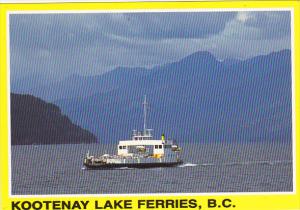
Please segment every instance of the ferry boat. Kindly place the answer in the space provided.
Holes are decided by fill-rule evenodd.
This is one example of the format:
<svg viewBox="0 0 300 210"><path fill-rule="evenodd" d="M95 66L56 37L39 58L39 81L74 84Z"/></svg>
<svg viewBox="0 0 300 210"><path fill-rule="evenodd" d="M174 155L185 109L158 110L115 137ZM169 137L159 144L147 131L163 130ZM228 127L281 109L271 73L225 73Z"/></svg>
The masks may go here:
<svg viewBox="0 0 300 210"><path fill-rule="evenodd" d="M154 139L152 133L153 129L147 129L146 125L146 121L148 104L145 96L143 104L144 108L144 127L143 131L133 130L131 139L123 140L119 141L117 151L117 155L113 155L107 154L91 156L88 151L84 159L84 164L87 169L102 169L125 168L143 168L166 167L173 167L181 164L184 162L180 157L181 149L174 140L166 139L163 133L160 139Z"/></svg>

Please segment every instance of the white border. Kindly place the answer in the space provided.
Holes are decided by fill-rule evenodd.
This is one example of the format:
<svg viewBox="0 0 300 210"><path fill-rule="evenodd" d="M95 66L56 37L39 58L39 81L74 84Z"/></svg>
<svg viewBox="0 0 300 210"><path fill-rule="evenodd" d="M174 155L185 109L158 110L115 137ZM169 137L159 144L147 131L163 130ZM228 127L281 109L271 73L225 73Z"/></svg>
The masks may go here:
<svg viewBox="0 0 300 210"><path fill-rule="evenodd" d="M125 197L130 196L134 197L143 196L179 196L177 195L186 196L201 196L240 195L292 195L296 194L296 132L295 121L296 123L295 114L295 80L294 76L295 71L294 44L294 8L237 8L215 9L176 9L149 9L151 10L142 9L122 10L124 9L114 10L62 10L40 11L36 10L20 11L7 11L7 17L7 62L8 67L7 77L8 91L7 95L9 96L7 101L8 105L8 113L10 113L10 41L9 18L10 14L75 14L82 13L80 14L99 13L139 13L170 12L224 12L247 11L289 11L291 18L290 22L291 26L291 72L292 104L292 130L293 170L293 191L289 192L225 192L203 193L153 193L141 194L137 193L133 194L54 194L32 195L12 195L11 192L12 188L11 177L11 155L9 157L9 164L8 162L9 170L9 198L34 198L57 197L63 198L76 197ZM10 114L8 114L8 127L9 141L8 148L9 154L11 154L11 124Z"/></svg>
<svg viewBox="0 0 300 210"><path fill-rule="evenodd" d="M295 24L294 19L294 11L292 8L291 13L291 27L290 25L291 31L291 76L292 100L292 137L293 143L292 141L293 157L293 181L294 185L293 187L293 191L296 191L296 147L297 149L296 140L296 114L295 109L296 105L295 98L296 100L295 90L296 86L295 85L295 51L294 44L295 40L294 33L295 33L294 28Z"/></svg>

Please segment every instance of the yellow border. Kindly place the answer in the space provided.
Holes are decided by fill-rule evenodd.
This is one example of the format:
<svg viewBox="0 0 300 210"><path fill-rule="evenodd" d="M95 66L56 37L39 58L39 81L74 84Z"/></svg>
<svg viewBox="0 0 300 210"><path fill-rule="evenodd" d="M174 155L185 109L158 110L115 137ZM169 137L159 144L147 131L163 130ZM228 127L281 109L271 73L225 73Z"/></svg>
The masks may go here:
<svg viewBox="0 0 300 210"><path fill-rule="evenodd" d="M111 196L67 197L53 197L49 196L43 197L33 197L21 198L9 197L8 174L8 123L7 118L8 114L7 97L7 64L7 39L6 16L8 11L28 11L63 10L67 11L78 10L130 10L141 9L145 10L158 9L176 9L207 8L211 9L242 8L292 8L294 12L294 58L295 63L294 76L295 109L296 133L296 166L300 164L300 146L299 142L300 125L299 121L300 107L299 97L300 61L300 2L298 1L243 1L221 2L150 2L106 3L62 3L6 4L0 3L0 97L1 101L0 106L0 179L1 196L0 199L0 210L4 210L11 209L11 201L32 201L65 200L63 201L88 200L91 204L95 201L103 202L107 200L129 199L133 200L133 209L137 209L137 199L195 199L202 204L202 209L208 209L206 204L208 199L213 198L219 201L223 199L231 199L235 207L226 208L229 209L270 210L293 210L300 209L300 176L299 167L296 168L296 189L294 194L243 194L218 194L188 195L189 194L168 196L162 195L145 195L123 196L119 195ZM96 209L90 204L88 209ZM226 209L221 207L216 209Z"/></svg>

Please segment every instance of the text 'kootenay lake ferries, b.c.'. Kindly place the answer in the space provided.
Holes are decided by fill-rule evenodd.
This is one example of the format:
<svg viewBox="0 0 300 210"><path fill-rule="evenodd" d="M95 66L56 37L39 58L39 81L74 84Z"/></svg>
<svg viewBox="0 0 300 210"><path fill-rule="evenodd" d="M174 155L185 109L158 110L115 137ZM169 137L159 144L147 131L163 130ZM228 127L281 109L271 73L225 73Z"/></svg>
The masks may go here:
<svg viewBox="0 0 300 210"><path fill-rule="evenodd" d="M211 198L206 201L200 201L196 199L141 199L137 200L125 199L109 199L105 200L85 201L82 200L68 201L52 200L54 201L13 201L11 206L11 210L75 210L89 210L116 209L114 210L121 209L215 209L227 209L237 207L233 203L231 199L226 198L226 199L219 200Z"/></svg>

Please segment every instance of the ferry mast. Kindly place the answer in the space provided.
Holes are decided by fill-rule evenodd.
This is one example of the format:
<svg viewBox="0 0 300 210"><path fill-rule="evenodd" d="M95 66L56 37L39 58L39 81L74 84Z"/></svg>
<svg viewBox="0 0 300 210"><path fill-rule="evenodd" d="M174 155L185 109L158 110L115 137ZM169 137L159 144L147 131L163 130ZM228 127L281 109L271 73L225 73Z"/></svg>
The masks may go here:
<svg viewBox="0 0 300 210"><path fill-rule="evenodd" d="M144 95L144 100L143 104L144 108L144 133L146 134L147 127L146 126L147 120L146 122L147 118L147 111L148 105L146 97L146 95Z"/></svg>

